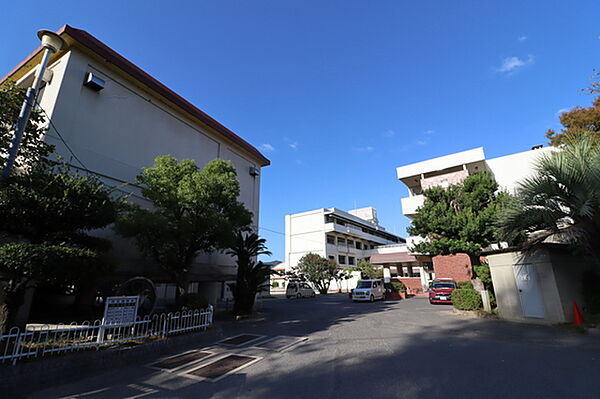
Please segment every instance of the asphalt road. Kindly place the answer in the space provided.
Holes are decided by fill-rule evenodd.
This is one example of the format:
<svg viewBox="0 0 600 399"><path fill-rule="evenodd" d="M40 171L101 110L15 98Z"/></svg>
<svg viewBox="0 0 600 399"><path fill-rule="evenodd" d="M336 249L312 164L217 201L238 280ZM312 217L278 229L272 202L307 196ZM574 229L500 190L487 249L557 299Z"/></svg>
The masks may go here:
<svg viewBox="0 0 600 399"><path fill-rule="evenodd" d="M196 344L185 349L203 348L217 354L232 353L261 357L259 361L216 382L199 381L177 374L150 369L143 364L131 364L65 385L45 389L27 396L36 398L358 398L600 398L600 337L596 335L578 335L552 327L517 324L494 320L473 319L453 314L450 307L442 305L431 306L425 298L415 298L396 302L352 303L344 294L311 299L291 300L280 299L264 300L261 311L263 319L238 322L220 322ZM281 335L309 337L305 341L280 353L248 346L239 349L217 346L216 341L241 333L249 333L272 337Z"/></svg>

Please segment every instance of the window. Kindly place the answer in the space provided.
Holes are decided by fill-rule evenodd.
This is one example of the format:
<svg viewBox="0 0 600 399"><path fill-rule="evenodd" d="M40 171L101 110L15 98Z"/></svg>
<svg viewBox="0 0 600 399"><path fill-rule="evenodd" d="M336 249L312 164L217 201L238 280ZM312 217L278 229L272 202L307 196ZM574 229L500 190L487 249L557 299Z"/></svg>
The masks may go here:
<svg viewBox="0 0 600 399"><path fill-rule="evenodd" d="M331 260L335 260L335 257L333 255L329 255L328 258Z"/></svg>
<svg viewBox="0 0 600 399"><path fill-rule="evenodd" d="M348 239L347 242L348 246L354 246L354 241L350 239Z"/></svg>
<svg viewBox="0 0 600 399"><path fill-rule="evenodd" d="M338 258L338 263L341 264L345 264L346 262L346 257L341 255L339 255Z"/></svg>
<svg viewBox="0 0 600 399"><path fill-rule="evenodd" d="M398 270L396 266L390 266L390 277L398 277Z"/></svg>
<svg viewBox="0 0 600 399"><path fill-rule="evenodd" d="M354 265L355 263L355 257L353 257L349 256L348 259L348 264L350 265Z"/></svg>
<svg viewBox="0 0 600 399"><path fill-rule="evenodd" d="M330 244L335 244L335 237L330 235L327 235L327 243Z"/></svg>
<svg viewBox="0 0 600 399"><path fill-rule="evenodd" d="M411 277L420 277L420 268L416 266L412 267L411 268L411 274L410 272Z"/></svg>
<svg viewBox="0 0 600 399"><path fill-rule="evenodd" d="M365 250L369 249L368 243L367 245L366 242L363 246L364 251Z"/></svg>
<svg viewBox="0 0 600 399"><path fill-rule="evenodd" d="M370 245L370 249L374 249L375 248L374 245Z"/></svg>
<svg viewBox="0 0 600 399"><path fill-rule="evenodd" d="M355 244L356 249L360 249L359 250L363 247L362 246L361 242L358 242L358 240Z"/></svg>
<svg viewBox="0 0 600 399"><path fill-rule="evenodd" d="M346 240L342 238L338 238L337 241L338 245L344 245L346 244Z"/></svg>

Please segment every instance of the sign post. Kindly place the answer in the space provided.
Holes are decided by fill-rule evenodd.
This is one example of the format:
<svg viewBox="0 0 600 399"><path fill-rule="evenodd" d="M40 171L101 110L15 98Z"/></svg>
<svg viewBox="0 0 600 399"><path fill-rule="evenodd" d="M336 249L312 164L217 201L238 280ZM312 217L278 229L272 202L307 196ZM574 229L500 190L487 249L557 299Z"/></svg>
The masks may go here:
<svg viewBox="0 0 600 399"><path fill-rule="evenodd" d="M139 298L139 296L115 296L106 298L104 314L99 330L97 342L99 343L103 342L106 328L114 327L133 324L136 321Z"/></svg>

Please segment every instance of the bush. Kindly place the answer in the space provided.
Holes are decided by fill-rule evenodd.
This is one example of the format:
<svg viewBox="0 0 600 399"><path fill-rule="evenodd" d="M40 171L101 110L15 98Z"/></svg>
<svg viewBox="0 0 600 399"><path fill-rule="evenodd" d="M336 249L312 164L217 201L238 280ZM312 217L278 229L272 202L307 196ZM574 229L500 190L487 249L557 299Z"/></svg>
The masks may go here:
<svg viewBox="0 0 600 399"><path fill-rule="evenodd" d="M392 282L383 284L387 293L395 293L404 292L406 291L406 287L404 283L396 281L392 281Z"/></svg>
<svg viewBox="0 0 600 399"><path fill-rule="evenodd" d="M489 265L485 264L481 265L472 266L475 273L475 276L480 278L480 279L483 283L486 289L489 290L493 289L492 286L492 280Z"/></svg>
<svg viewBox="0 0 600 399"><path fill-rule="evenodd" d="M472 281L468 280L470 281L462 281L457 283L457 287L460 289L473 289L473 286Z"/></svg>
<svg viewBox="0 0 600 399"><path fill-rule="evenodd" d="M7 308L5 304L0 304L0 333L1 335L4 331L5 326L8 316L8 312Z"/></svg>
<svg viewBox="0 0 600 399"><path fill-rule="evenodd" d="M176 301L176 306L179 311L199 310L208 308L208 302L207 298L203 295L199 293L188 293L179 296Z"/></svg>
<svg viewBox="0 0 600 399"><path fill-rule="evenodd" d="M481 294L477 291L473 289L462 289L458 288L460 289L455 289L452 293L452 299L453 305L456 309L463 310L476 310L482 308L483 305L482 302Z"/></svg>
<svg viewBox="0 0 600 399"><path fill-rule="evenodd" d="M275 281L273 282L272 282L271 286L274 288L278 288L279 286L279 282Z"/></svg>

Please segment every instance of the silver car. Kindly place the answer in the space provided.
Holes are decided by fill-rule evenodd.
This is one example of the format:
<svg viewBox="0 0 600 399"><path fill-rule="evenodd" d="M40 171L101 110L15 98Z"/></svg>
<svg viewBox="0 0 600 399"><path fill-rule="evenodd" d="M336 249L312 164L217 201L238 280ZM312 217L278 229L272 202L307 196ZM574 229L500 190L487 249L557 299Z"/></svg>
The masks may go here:
<svg viewBox="0 0 600 399"><path fill-rule="evenodd" d="M291 298L315 297L315 292L310 285L304 282L289 282L286 289L286 298L290 299Z"/></svg>
<svg viewBox="0 0 600 399"><path fill-rule="evenodd" d="M357 287L353 290L352 297L352 301L367 301L374 302L375 300L384 299L385 293L384 285L382 280L378 279L372 280L360 280L357 285Z"/></svg>

